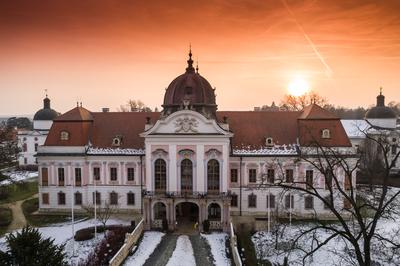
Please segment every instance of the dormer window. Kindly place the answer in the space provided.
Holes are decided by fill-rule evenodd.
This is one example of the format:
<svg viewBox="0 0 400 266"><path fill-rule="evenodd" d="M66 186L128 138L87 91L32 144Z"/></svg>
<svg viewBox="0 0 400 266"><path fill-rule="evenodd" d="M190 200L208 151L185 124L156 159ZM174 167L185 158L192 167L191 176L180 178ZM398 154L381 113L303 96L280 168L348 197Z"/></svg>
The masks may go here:
<svg viewBox="0 0 400 266"><path fill-rule="evenodd" d="M60 140L65 141L69 140L69 132L65 131L61 131L60 134Z"/></svg>
<svg viewBox="0 0 400 266"><path fill-rule="evenodd" d="M121 144L122 138L121 136L117 136L113 138L112 145L115 146L120 146Z"/></svg>
<svg viewBox="0 0 400 266"><path fill-rule="evenodd" d="M326 139L330 139L331 138L331 134L329 129L323 129L322 132L322 138Z"/></svg>
<svg viewBox="0 0 400 266"><path fill-rule="evenodd" d="M265 143L266 145L267 146L273 146L273 138L269 137L267 138L266 139Z"/></svg>

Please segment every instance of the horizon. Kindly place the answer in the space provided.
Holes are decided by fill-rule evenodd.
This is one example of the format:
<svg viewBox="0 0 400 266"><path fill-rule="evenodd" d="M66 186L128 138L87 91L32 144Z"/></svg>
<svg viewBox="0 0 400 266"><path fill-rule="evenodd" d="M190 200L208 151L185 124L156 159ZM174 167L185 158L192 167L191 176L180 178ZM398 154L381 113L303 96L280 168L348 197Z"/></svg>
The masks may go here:
<svg viewBox="0 0 400 266"><path fill-rule="evenodd" d="M173 79L184 72L190 43L192 47L193 59L199 62L200 72L216 89L219 110L252 110L256 106L270 105L273 101L279 104L284 95L288 94L294 81L301 79L295 85L304 86L324 97L333 105L354 108L361 106L367 108L374 105L381 86L387 102L400 102L399 77L397 71L400 67L400 15L397 11L400 7L400 3L394 0L382 2L357 0L350 3L331 1L267 1L229 2L221 0L213 1L209 4L181 1L148 3L124 1L120 2L100 1L44 1L36 4L26 0L0 3L0 33L4 40L0 44L0 88L2 92L0 103L0 116L33 114L42 107L46 89L56 111L64 113L76 106L76 102L82 102L84 107L92 111L100 111L104 106L114 111L130 99L140 100L153 109L162 105L164 90Z"/></svg>

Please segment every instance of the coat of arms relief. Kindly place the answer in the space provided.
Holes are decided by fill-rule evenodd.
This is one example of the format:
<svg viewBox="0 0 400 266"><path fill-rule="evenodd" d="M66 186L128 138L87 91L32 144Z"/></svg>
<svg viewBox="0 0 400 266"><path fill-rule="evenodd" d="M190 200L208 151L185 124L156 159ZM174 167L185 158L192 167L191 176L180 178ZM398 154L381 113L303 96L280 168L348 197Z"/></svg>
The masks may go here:
<svg viewBox="0 0 400 266"><path fill-rule="evenodd" d="M191 118L191 117L186 116L182 118L178 118L175 122L175 128L176 126L175 132L178 133L196 133L199 131L196 129L198 126L198 122L195 118Z"/></svg>

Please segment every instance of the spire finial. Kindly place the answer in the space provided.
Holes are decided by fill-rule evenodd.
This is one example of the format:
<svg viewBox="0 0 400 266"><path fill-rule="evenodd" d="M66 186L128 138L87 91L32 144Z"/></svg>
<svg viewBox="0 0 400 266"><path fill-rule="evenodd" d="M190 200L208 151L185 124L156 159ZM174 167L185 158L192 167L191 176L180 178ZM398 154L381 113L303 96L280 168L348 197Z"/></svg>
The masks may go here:
<svg viewBox="0 0 400 266"><path fill-rule="evenodd" d="M381 85L380 90L380 95L382 95L382 94L383 89Z"/></svg>
<svg viewBox="0 0 400 266"><path fill-rule="evenodd" d="M194 72L193 64L192 55L191 45L190 43L189 50L189 59L187 60L188 66L186 69L186 72Z"/></svg>
<svg viewBox="0 0 400 266"><path fill-rule="evenodd" d="M48 97L48 91L49 90L45 89L45 95L47 99Z"/></svg>
<svg viewBox="0 0 400 266"><path fill-rule="evenodd" d="M199 71L198 58L197 56L196 58L196 72L198 75Z"/></svg>

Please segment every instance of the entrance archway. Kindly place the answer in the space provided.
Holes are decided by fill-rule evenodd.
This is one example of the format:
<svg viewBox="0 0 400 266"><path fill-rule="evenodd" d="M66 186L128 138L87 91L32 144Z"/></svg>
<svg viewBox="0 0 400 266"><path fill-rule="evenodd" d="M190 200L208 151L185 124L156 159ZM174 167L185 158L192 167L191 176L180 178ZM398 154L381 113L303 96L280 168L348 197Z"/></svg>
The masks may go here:
<svg viewBox="0 0 400 266"><path fill-rule="evenodd" d="M196 223L200 222L199 221L199 208L197 204L190 202L181 202L183 203L178 203L175 208L176 219L177 225L177 230L181 232L191 232L195 231ZM197 226L198 228L198 223Z"/></svg>

